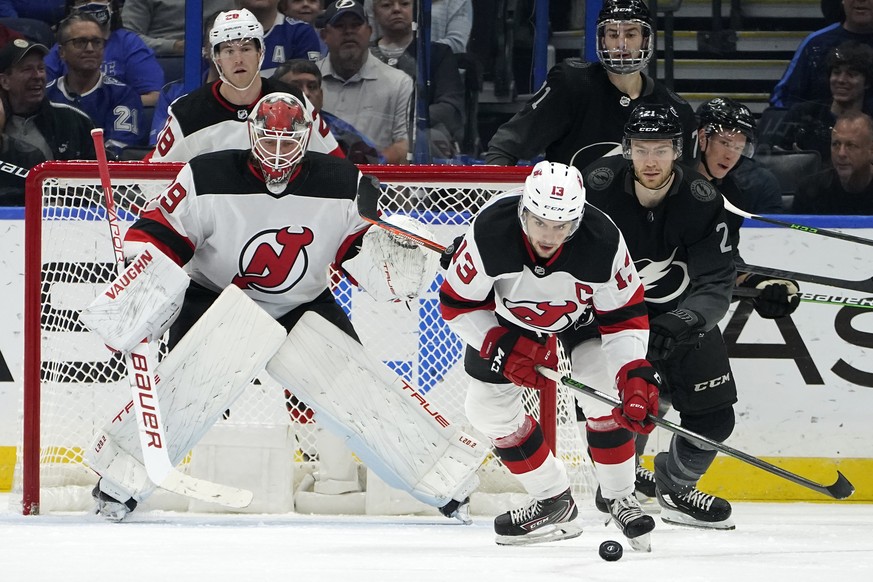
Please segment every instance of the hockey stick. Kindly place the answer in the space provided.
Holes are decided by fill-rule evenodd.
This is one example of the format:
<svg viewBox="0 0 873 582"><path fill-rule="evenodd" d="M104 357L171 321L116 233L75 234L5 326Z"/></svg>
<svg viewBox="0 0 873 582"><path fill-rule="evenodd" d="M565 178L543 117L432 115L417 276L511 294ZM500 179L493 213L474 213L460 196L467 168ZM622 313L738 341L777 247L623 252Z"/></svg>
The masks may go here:
<svg viewBox="0 0 873 582"><path fill-rule="evenodd" d="M800 476L773 465L746 453L688 430L676 424L648 413L647 420L657 425L707 448L711 448L787 480L838 500L847 498L854 493L855 488L841 472L837 471L838 479L831 485L823 485ZM603 403L619 408L622 404L619 400L574 380L568 376L563 376L557 371L538 366L536 370L546 377L589 396Z"/></svg>
<svg viewBox="0 0 873 582"><path fill-rule="evenodd" d="M428 239L384 221L379 217L378 206L378 198L380 191L377 179L371 176L364 176L364 179L371 179L374 188L364 188L359 191L357 203L359 215L366 221L393 234L400 236L441 254L446 251L446 247Z"/></svg>
<svg viewBox="0 0 873 582"><path fill-rule="evenodd" d="M836 295L822 294L803 292L798 293L801 301L806 302L825 305L836 305L840 306L873 309L873 297L862 298L860 297L848 297ZM745 287L736 287L733 292L733 297L754 298L760 295L761 289Z"/></svg>
<svg viewBox="0 0 873 582"><path fill-rule="evenodd" d="M869 246L873 246L873 240L842 233L836 231L813 227L774 219L760 215L747 212L735 206L723 197L724 205L725 209L734 214L743 217L767 223L786 227L794 230L857 243Z"/></svg>
<svg viewBox="0 0 873 582"><path fill-rule="evenodd" d="M866 293L873 293L873 278L860 280L848 280L816 275L770 268L742 263L737 263L737 270L783 279L790 279L829 286L854 290Z"/></svg>
<svg viewBox="0 0 873 582"><path fill-rule="evenodd" d="M196 499L236 508L246 507L252 501L252 492L245 490L226 486L194 478L175 469L170 460L163 418L156 390L156 385L148 341L143 340L129 353L123 355L127 370L132 395L144 465L149 479L161 488ZM96 154L105 207L112 240L117 276L124 275L125 261L121 234L109 172L102 128L95 128L91 132Z"/></svg>

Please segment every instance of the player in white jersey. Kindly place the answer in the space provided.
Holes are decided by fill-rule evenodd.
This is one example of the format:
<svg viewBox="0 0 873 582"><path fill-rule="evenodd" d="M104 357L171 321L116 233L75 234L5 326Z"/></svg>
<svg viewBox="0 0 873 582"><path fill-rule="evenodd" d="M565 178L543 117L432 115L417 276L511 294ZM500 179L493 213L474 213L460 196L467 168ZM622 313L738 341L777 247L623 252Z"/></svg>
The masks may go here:
<svg viewBox="0 0 873 582"><path fill-rule="evenodd" d="M151 247L186 269L191 278L180 311L170 329L170 355L226 287L236 286L288 331L287 343L270 361L267 370L282 385L288 387L316 412L317 422L324 421L384 481L405 486L416 498L441 508L451 505L450 517L476 485L475 472L483 458L458 450L458 431L446 421L436 429L409 417L408 394L391 402L389 384L380 383L380 372L362 375L363 352L351 323L328 287L328 266L336 265L379 300L401 300L413 297L435 276L437 257L427 250L398 242L385 230L369 226L358 214L357 197L362 191L379 188L347 160L307 150L312 121L302 103L290 94L272 93L256 103L249 121L251 149L227 150L197 156L184 166L171 186L155 199L125 234L124 250L130 258ZM104 473L95 493L99 512L109 519L120 520L152 491L148 488L124 487ZM290 340L300 337L302 327L310 330L308 338L331 338L332 346L346 345L345 351L309 344L301 348ZM366 402L387 394L385 405L356 419L355 410L366 411ZM311 388L307 375L322 359L327 368ZM307 365L299 366L287 362L309 349ZM380 414L392 417L393 427L382 426L387 422ZM347 373L341 367L349 361L356 362ZM296 391L306 388L313 402Z"/></svg>
<svg viewBox="0 0 873 582"><path fill-rule="evenodd" d="M343 153L324 121L299 89L259 75L265 49L263 26L248 9L223 12L217 16L209 35L212 52L211 57L219 73L219 79L175 100L169 107L167 122L157 138L155 149L148 158L152 161L187 161L202 153L227 149L245 149L249 147L246 121L252 107L262 96L275 92L288 92L304 103L313 121L309 143L309 150L344 157Z"/></svg>
<svg viewBox="0 0 873 582"><path fill-rule="evenodd" d="M555 385L536 371L537 366L557 368L556 338L561 340L576 371L590 363L576 340L577 330L593 324L599 327L610 374L624 405L614 409L596 402L586 407L588 441L599 484L610 503L615 522L632 543L645 546L655 521L642 513L634 496L634 432L650 432L654 426L644 421L646 413L657 411L659 378L645 358L649 333L642 286L622 236L612 221L596 208L586 204L581 174L575 167L542 161L533 168L522 193L511 192L490 200L477 215L451 258L440 293L441 311L450 328L466 342L465 370L471 379L466 400L466 414L474 427L490 438L499 457L533 499L529 505L496 517L497 544L524 544L576 537L581 531L565 468L550 450L535 419L525 413L522 403L523 387L541 389Z"/></svg>

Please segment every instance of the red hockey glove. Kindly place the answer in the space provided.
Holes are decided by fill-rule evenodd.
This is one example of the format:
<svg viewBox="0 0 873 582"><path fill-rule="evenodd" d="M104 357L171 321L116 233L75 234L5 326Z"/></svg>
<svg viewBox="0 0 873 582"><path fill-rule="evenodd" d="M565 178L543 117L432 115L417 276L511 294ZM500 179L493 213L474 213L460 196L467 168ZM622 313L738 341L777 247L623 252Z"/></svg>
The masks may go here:
<svg viewBox="0 0 873 582"><path fill-rule="evenodd" d="M650 329L648 356L649 360L660 360L668 358L678 346L694 341L699 335L705 325L704 319L697 313L688 309L678 308L672 311L659 315L651 319L649 323Z"/></svg>
<svg viewBox="0 0 873 582"><path fill-rule="evenodd" d="M544 377L536 371L536 366L542 366L556 370L558 363L556 337L550 334L544 345L521 335L519 331L500 326L492 329L487 333L479 355L489 361L491 371L502 375L516 385L537 389L543 389L555 386L555 382Z"/></svg>
<svg viewBox="0 0 873 582"><path fill-rule="evenodd" d="M763 318L774 319L789 315L795 311L800 303L800 298L797 294L800 288L796 281L784 279L773 279L759 274L749 274L739 286L760 289L760 295L752 300L757 313Z"/></svg>
<svg viewBox="0 0 873 582"><path fill-rule="evenodd" d="M612 412L613 418L621 427L636 433L649 434L654 429L655 424L646 420L646 414L657 415L659 406L658 401L661 379L659 375L647 360L639 359L625 364L619 371L616 377L616 384L622 403L622 407L615 407Z"/></svg>

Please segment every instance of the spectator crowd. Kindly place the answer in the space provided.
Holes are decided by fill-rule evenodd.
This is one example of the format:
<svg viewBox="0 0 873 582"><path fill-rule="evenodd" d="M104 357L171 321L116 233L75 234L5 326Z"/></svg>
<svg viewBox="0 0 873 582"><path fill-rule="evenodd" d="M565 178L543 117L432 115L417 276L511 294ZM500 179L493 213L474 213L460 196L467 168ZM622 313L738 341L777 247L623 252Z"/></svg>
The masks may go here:
<svg viewBox="0 0 873 582"><path fill-rule="evenodd" d="M576 165L580 170L619 144L622 123L636 103L659 102L670 90L643 72L621 72L624 66L598 48L593 67L583 68L576 58L554 65L545 84L552 92L538 92L485 143L464 141L477 120L464 89L477 73L467 53L476 30L492 31L488 23L475 22L473 0L432 0L429 54L431 83L425 88L415 86L418 71L415 0L203 0L203 55L200 72L203 82L226 94L228 82L216 68L208 35L217 14L231 10L246 9L264 32L257 65L261 78L273 78L302 91L348 158L356 163L405 164L423 150L436 163L531 164L542 158ZM4 163L19 170L3 175L3 204L23 203L23 175L41 160L90 158L93 154L89 132L92 127L103 127L110 159L149 159L168 120L171 104L186 93L181 74L185 43L185 0L0 0L0 154ZM823 27L807 35L774 88L755 140L758 155L742 159L730 173L752 208L773 211L866 213L870 201L859 199L869 188L858 186L870 172L857 160L869 158L863 129L873 113L873 12L869 0L833 0L822 3ZM766 161L796 151L817 152L819 174L810 183L841 200L840 204L812 203L807 193L792 192L777 209L781 176L768 170ZM682 162L693 167L700 156L693 110L679 98L676 105L686 135ZM586 86L627 98L614 108L596 105L581 90ZM230 100L234 108L250 106L260 95L248 90ZM575 99L572 115L557 118L548 111L563 111L562 99ZM606 36L604 42L633 47L637 39ZM424 94L426 130L415 103ZM642 37L641 55L651 51L647 36ZM577 138L580 126L586 126L587 143ZM632 10L643 0L626 0ZM852 204L850 192L857 192L858 204ZM860 148L864 155L846 153ZM849 173L846 156L853 159Z"/></svg>

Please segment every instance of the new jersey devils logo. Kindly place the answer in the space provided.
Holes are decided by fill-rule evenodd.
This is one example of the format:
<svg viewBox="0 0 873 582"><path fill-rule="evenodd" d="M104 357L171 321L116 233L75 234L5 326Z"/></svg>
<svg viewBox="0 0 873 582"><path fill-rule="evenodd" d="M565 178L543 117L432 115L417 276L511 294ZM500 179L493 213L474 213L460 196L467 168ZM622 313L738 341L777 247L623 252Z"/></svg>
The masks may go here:
<svg viewBox="0 0 873 582"><path fill-rule="evenodd" d="M574 318L570 316L577 310L577 304L568 301L561 304L557 304L546 301L537 302L529 301L514 302L504 299L503 304L517 319L524 322L533 327L544 330L555 331L563 330L571 324Z"/></svg>
<svg viewBox="0 0 873 582"><path fill-rule="evenodd" d="M233 278L232 283L242 289L251 289L272 294L280 294L289 290L302 279L308 269L308 255L305 247L313 242L313 232L308 228L302 227L299 232L293 232L290 226L282 229L263 231L251 238L244 246L239 258L239 274Z"/></svg>

